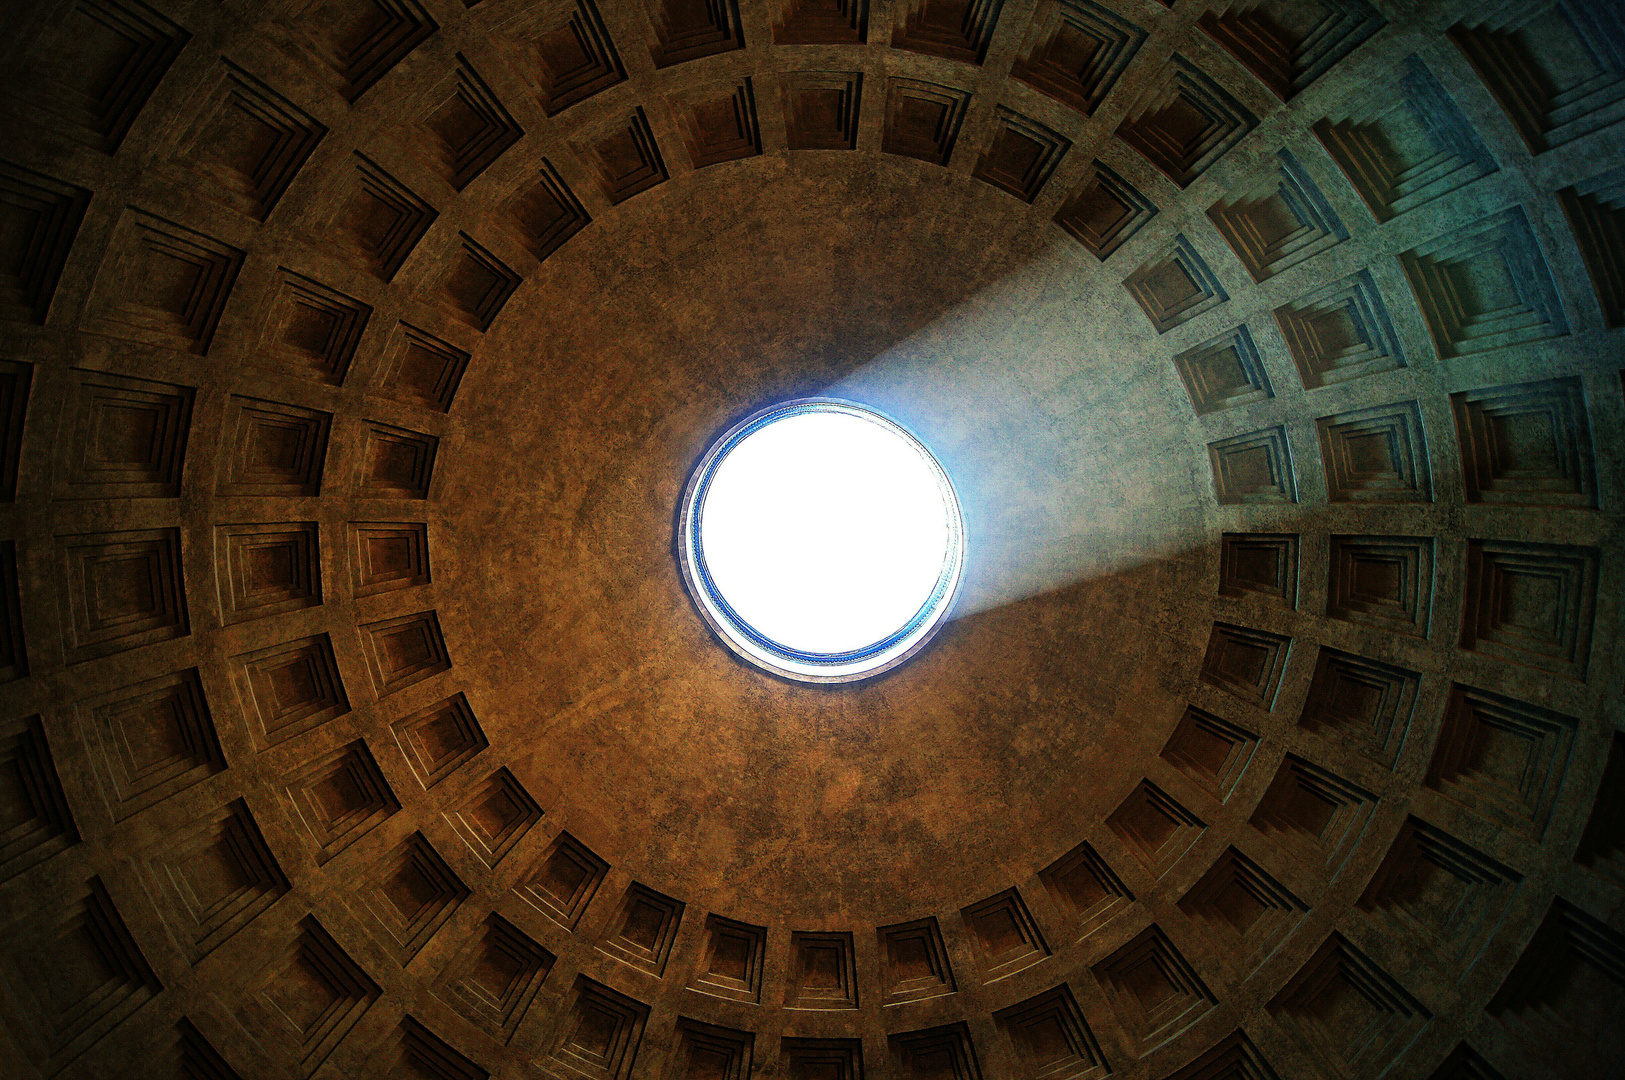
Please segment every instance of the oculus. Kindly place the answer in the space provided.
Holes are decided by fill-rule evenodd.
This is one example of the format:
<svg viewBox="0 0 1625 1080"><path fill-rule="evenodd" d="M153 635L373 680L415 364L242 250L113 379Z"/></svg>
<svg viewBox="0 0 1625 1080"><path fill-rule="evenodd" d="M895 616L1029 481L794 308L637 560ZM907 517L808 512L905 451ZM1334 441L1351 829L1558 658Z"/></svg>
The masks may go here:
<svg viewBox="0 0 1625 1080"><path fill-rule="evenodd" d="M726 645L742 658L776 675L803 682L847 682L876 675L907 660L926 644L952 608L965 568L965 527L959 500L946 471L924 443L897 421L868 406L828 397L787 401L756 413L730 428L707 451L689 481L681 508L678 540L682 573L701 614Z"/></svg>

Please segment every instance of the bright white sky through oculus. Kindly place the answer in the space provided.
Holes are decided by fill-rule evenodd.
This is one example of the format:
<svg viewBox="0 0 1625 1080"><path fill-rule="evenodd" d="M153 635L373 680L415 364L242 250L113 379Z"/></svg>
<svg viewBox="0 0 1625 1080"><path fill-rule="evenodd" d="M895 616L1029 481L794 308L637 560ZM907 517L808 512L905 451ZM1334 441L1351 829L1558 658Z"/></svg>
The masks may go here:
<svg viewBox="0 0 1625 1080"><path fill-rule="evenodd" d="M700 545L716 589L743 621L782 646L806 652L839 653L867 647L896 632L920 611L935 589L949 551L951 510L932 464L908 438L878 422L839 412L807 412L790 416L755 431L733 447L716 470L702 507Z"/></svg>

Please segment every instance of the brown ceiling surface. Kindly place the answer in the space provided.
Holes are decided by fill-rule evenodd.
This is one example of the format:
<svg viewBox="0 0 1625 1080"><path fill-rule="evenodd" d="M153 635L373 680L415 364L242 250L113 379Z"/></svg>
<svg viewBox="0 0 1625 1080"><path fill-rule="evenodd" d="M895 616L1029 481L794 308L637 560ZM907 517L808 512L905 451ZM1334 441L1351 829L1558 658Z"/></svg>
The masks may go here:
<svg viewBox="0 0 1625 1080"><path fill-rule="evenodd" d="M993 1080L1611 1077L1625 1062L1625 765L1618 640L1625 303L1625 21L1605 0L1481 4L1327 0L688 3L683 0L63 0L8 9L0 122L0 919L0 1061L8 1075L618 1080ZM867 400L908 422L941 454L965 497L972 557L958 615L917 659L873 681L830 689L781 682L733 659L696 616L672 557L676 500L709 440L756 407L818 392Z"/></svg>

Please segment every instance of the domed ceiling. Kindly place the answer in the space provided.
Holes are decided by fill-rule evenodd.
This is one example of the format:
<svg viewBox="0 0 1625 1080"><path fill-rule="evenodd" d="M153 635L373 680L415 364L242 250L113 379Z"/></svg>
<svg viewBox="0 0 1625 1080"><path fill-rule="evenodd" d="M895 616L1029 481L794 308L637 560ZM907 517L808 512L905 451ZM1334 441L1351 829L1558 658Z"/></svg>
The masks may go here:
<svg viewBox="0 0 1625 1080"><path fill-rule="evenodd" d="M1425 3L1396 0L477 0L28 0L7 8L0 178L0 928L0 1072L53 1078L414 1076L445 1080L991 1080L1602 1077L1625 1068L1625 771L1619 627L1625 283L1625 21L1608 0ZM684 589L672 545L680 492L710 441L756 408L817 393L865 401L903 420L940 454L966 502L970 566L955 618L914 660L866 683L795 685L743 664L711 636Z"/></svg>

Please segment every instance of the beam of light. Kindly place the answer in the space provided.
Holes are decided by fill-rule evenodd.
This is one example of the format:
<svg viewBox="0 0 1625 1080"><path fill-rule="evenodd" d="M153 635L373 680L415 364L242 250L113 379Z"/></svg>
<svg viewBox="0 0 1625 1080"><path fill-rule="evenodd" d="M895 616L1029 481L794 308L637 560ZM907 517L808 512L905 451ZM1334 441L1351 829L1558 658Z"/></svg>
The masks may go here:
<svg viewBox="0 0 1625 1080"><path fill-rule="evenodd" d="M954 617L961 617L1212 545L1219 524L1201 433L1189 420L1190 405L1173 366L1117 283L1068 252L1050 248L821 392L867 402L895 417L928 443L951 477L963 503L970 560Z"/></svg>

